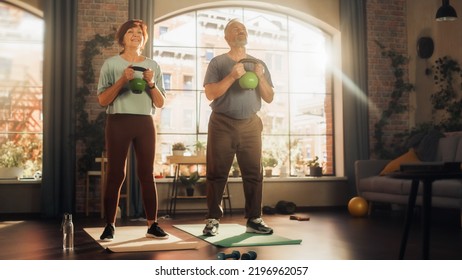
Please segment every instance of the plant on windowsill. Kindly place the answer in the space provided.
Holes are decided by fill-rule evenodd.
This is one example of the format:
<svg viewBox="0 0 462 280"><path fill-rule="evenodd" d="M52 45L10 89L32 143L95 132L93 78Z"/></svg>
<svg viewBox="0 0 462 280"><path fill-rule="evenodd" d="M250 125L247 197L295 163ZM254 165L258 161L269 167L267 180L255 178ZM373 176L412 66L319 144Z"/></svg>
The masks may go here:
<svg viewBox="0 0 462 280"><path fill-rule="evenodd" d="M204 179L200 177L199 173L196 171L197 172L193 172L188 176L181 175L179 178L182 184L186 186L186 190L187 196L193 196L194 194L194 189L195 185L200 183L204 182Z"/></svg>
<svg viewBox="0 0 462 280"><path fill-rule="evenodd" d="M198 141L193 145L195 148L197 157L198 156L205 156L206 146L205 142L199 141Z"/></svg>
<svg viewBox="0 0 462 280"><path fill-rule="evenodd" d="M17 145L12 141L8 141L0 146L0 178L5 179L16 179L22 176L24 168L26 156L25 155L24 149L21 145Z"/></svg>
<svg viewBox="0 0 462 280"><path fill-rule="evenodd" d="M177 142L172 145L172 152L174 156L183 156L185 151L186 151L186 147L184 143L181 142Z"/></svg>
<svg viewBox="0 0 462 280"><path fill-rule="evenodd" d="M307 166L309 167L310 173L309 175L311 176L318 177L322 176L322 167L319 161L319 157L317 156L316 156L312 159L307 161Z"/></svg>
<svg viewBox="0 0 462 280"><path fill-rule="evenodd" d="M262 160L262 164L264 168L265 172L265 177L272 177L272 172L274 167L276 167L278 163L278 161L273 155L271 152L265 152L263 155Z"/></svg>

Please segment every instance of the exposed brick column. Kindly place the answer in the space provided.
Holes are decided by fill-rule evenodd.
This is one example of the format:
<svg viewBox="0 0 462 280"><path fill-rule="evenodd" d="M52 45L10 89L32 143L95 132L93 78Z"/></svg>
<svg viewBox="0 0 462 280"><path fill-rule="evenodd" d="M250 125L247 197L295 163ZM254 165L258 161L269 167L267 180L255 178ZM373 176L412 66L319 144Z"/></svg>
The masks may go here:
<svg viewBox="0 0 462 280"><path fill-rule="evenodd" d="M375 41L377 41L386 47L406 56L407 52L406 0L366 0L367 22L368 80L369 113L370 147L373 148L376 142L373 136L374 130L374 126L381 117L382 110L388 107L388 103L394 86L394 78L391 65L390 60L381 54L381 50ZM384 139L385 143L389 143L394 134L405 131L409 128L409 112L393 115L388 124L384 129ZM409 96L405 95L402 99L404 105L409 106ZM408 67L405 67L407 78Z"/></svg>
<svg viewBox="0 0 462 280"><path fill-rule="evenodd" d="M78 32L77 36L78 40L78 50L77 63L78 77L82 74L81 66L82 64L82 52L85 42L93 39L96 34L103 36L110 34L116 28L128 19L128 0L78 0ZM93 69L96 76L94 84L86 85L92 94L87 99L86 110L91 120L95 119L104 109L98 104L96 96L96 89L100 69L105 59L118 53L118 49L116 43L114 46L106 49L101 49L102 54L94 58L93 65ZM85 188L85 179L77 174L76 191L76 212L84 212L85 195L84 194ZM76 152L77 159L81 157L84 149L80 143L77 143ZM78 78L77 83L78 88L84 86L82 80ZM95 209L99 209L99 205L94 205Z"/></svg>

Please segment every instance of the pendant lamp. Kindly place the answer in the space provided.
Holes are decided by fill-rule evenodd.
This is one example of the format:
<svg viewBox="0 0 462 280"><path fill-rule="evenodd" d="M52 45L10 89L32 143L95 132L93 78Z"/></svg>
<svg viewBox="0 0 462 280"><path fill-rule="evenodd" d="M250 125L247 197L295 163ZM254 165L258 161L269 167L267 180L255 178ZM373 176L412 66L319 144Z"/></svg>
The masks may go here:
<svg viewBox="0 0 462 280"><path fill-rule="evenodd" d="M442 0L442 5L438 10L436 14L436 21L453 21L457 19L457 14L454 8L449 4L449 0Z"/></svg>

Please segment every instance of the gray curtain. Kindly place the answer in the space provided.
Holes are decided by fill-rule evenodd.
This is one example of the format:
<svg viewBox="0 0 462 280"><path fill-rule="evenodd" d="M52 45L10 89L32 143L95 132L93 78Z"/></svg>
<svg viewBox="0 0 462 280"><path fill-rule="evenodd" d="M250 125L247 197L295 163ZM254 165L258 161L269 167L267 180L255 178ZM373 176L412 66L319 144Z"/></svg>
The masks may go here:
<svg viewBox="0 0 462 280"><path fill-rule="evenodd" d="M366 32L366 13L365 0L350 0L346 1L340 1L340 18L342 42L342 49L343 89L343 113L345 160L345 171L352 194L356 192L355 190L354 163L357 159L365 159L369 158L368 123L367 84L367 55Z"/></svg>
<svg viewBox="0 0 462 280"><path fill-rule="evenodd" d="M48 0L43 2L44 6L45 34L43 76L43 154L42 201L42 214L47 217L59 216L64 212L74 212L75 196L75 142L73 137L75 128L74 109L73 103L76 92L76 50L77 42L76 38L77 30L77 1Z"/></svg>
<svg viewBox="0 0 462 280"><path fill-rule="evenodd" d="M154 1L148 0L129 0L129 19L141 19L147 24L148 28L148 34L149 38L145 46L143 54L148 57L152 57L153 51L153 46L152 42L153 36L153 28L154 20L153 16L154 6ZM144 211L139 182L136 176L136 171L135 156L132 148L131 157L131 174L133 175L129 179L132 187L130 191L131 203L130 211L129 216L140 217L144 217Z"/></svg>

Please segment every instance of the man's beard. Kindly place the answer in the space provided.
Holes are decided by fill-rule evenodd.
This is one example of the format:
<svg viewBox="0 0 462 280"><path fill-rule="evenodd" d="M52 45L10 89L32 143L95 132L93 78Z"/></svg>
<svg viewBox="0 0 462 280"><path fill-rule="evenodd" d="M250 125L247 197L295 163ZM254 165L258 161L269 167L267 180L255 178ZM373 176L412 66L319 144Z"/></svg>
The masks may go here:
<svg viewBox="0 0 462 280"><path fill-rule="evenodd" d="M238 40L238 39L233 42L234 47L245 47L243 46L247 45L247 38L246 38L242 40Z"/></svg>

